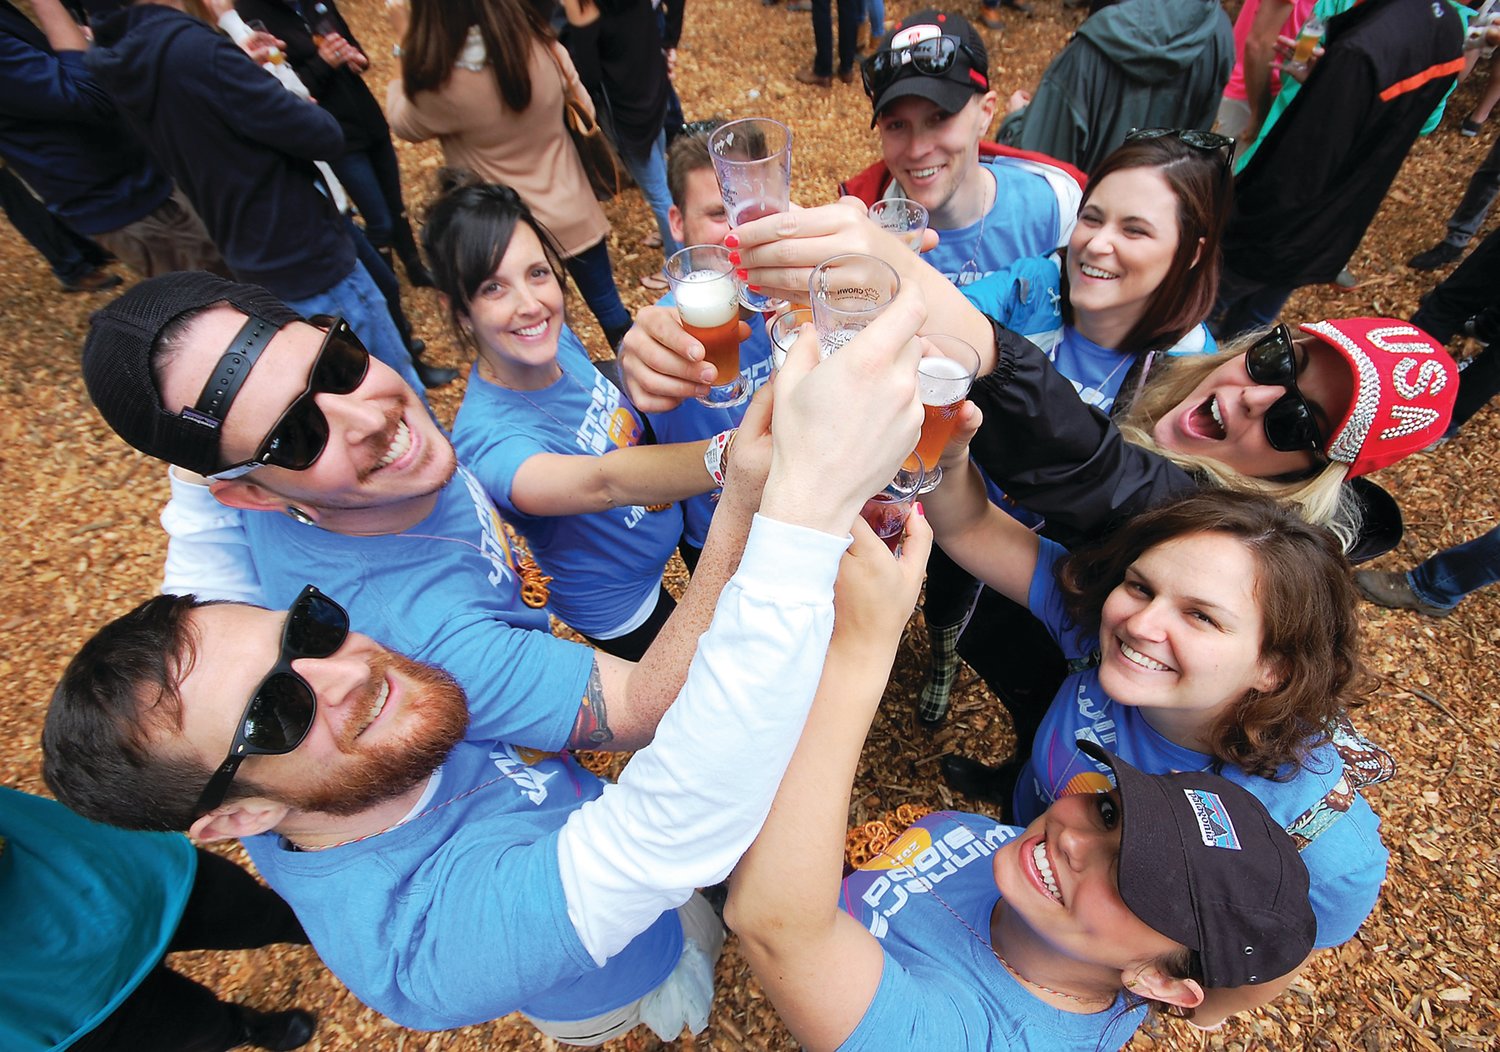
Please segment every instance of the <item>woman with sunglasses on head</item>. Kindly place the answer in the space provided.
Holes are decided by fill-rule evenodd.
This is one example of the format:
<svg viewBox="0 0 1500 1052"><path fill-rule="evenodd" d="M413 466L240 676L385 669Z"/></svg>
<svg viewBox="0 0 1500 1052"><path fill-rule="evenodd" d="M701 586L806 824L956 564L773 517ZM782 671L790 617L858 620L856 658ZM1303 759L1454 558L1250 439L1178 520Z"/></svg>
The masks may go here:
<svg viewBox="0 0 1500 1052"><path fill-rule="evenodd" d="M1098 543L1067 552L1057 543L1040 538L988 503L961 433L944 453L944 481L924 502L936 538L955 560L1002 594L1026 605L1061 649L1069 670L1041 723L1016 783L1009 816L1029 823L1061 796L1108 787L1094 763L1075 743L1081 739L1106 742L1118 755L1150 774L1213 769L1254 793L1295 839L1309 870L1319 949L1336 946L1351 938L1375 904L1387 861L1374 814L1357 790L1332 739L1347 706L1356 700L1361 677L1357 600L1337 539L1268 497L1208 490L1145 511ZM1274 996L1280 988L1262 987L1214 997L1209 1022ZM979 414L969 409L967 433L972 433Z"/></svg>
<svg viewBox="0 0 1500 1052"><path fill-rule="evenodd" d="M1291 840L1247 791L1211 773L1147 776L1087 741L1079 744L1104 772L1113 772L1118 789L1065 796L1023 830L976 814L942 812L924 817L872 862L844 876L844 846L852 783L879 692L838 691L819 696L763 829L733 874L725 918L767 994L798 1042L813 1052L920 1047L960 1050L1116 1049L1126 1044L1153 1002L1190 1011L1218 988L1272 985L1301 962L1312 946L1316 924L1307 900L1307 872ZM849 557L860 556L859 536Z"/></svg>
<svg viewBox="0 0 1500 1052"><path fill-rule="evenodd" d="M538 564L552 578L547 602L552 612L606 652L638 661L675 606L660 580L683 528L678 501L719 486L730 431L703 442L642 446L643 421L610 380L597 370L565 319L562 258L551 235L509 187L458 182L431 206L422 236L437 284L460 338L477 351L469 386L453 427L453 441L460 458L505 515L525 537Z"/></svg>

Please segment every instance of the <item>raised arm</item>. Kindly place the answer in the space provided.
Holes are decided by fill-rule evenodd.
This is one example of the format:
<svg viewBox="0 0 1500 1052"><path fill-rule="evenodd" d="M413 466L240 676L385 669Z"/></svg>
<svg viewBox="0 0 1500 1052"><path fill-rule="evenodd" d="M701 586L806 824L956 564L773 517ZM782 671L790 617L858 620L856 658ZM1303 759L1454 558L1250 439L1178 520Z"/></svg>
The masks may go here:
<svg viewBox="0 0 1500 1052"><path fill-rule="evenodd" d="M819 365L813 338L802 339L778 377L772 463L752 538L692 663L687 683L659 726L655 740L633 758L618 782L570 817L558 842L560 869L570 917L589 954L601 963L665 910L684 902L692 890L726 876L761 825L800 733L817 686L833 625L832 587L850 527L866 497L883 486L914 445L922 414L915 390L916 344L909 339L923 315L919 302L909 296L836 356Z"/></svg>
<svg viewBox="0 0 1500 1052"><path fill-rule="evenodd" d="M595 513L619 506L665 504L707 492L717 486L705 467L704 456L709 440L693 442L631 446L612 450L600 456L541 453L526 459L517 470L511 486L510 498L521 511L533 516L554 516Z"/></svg>
<svg viewBox="0 0 1500 1052"><path fill-rule="evenodd" d="M912 514L900 562L893 561L872 532L860 524L837 581L837 626L812 711L763 828L734 873L725 917L741 938L741 949L788 1028L812 1052L836 1048L854 1031L874 997L885 957L877 939L838 907L851 788L864 739L884 690L900 635L914 603L932 538L920 513Z"/></svg>

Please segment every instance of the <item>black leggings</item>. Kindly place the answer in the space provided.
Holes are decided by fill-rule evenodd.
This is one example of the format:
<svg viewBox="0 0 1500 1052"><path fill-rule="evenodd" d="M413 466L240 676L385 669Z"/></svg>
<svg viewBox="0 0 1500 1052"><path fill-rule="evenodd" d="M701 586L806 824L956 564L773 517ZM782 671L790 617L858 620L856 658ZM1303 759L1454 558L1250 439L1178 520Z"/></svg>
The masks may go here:
<svg viewBox="0 0 1500 1052"><path fill-rule="evenodd" d="M220 1001L212 991L160 963L112 1014L70 1048L79 1052L223 1052L243 1043L243 1020L240 1006ZM240 867L219 856L199 849L197 874L181 920L167 952L206 949L250 949L277 943L307 944L308 938L286 902Z"/></svg>

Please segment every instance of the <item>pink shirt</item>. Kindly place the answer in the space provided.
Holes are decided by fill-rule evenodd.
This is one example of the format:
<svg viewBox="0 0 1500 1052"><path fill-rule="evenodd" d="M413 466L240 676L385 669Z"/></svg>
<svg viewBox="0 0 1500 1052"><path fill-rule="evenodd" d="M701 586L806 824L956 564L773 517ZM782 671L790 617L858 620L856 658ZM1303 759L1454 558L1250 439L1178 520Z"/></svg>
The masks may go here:
<svg viewBox="0 0 1500 1052"><path fill-rule="evenodd" d="M1225 97L1242 101L1247 99L1243 67L1245 44L1262 0L1246 0L1234 25L1234 36L1237 61L1224 91ZM1281 35L1295 37L1300 28L1310 15L1316 0L1293 0L1292 12L1280 30ZM1271 72L1270 88L1273 99L1280 87L1280 74L1274 67Z"/></svg>

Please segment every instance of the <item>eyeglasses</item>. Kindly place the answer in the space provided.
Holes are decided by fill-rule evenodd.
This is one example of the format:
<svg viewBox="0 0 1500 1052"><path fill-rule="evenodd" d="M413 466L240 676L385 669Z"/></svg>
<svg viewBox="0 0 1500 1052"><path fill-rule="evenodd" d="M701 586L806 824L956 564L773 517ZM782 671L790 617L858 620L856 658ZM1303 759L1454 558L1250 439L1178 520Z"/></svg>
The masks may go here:
<svg viewBox="0 0 1500 1052"><path fill-rule="evenodd" d="M1221 156L1224 171L1227 176L1231 171L1236 140L1232 137L1193 129L1149 128L1145 129L1134 129L1125 136L1124 142L1148 141L1165 137L1174 137L1185 145L1201 152L1216 153Z"/></svg>
<svg viewBox="0 0 1500 1052"><path fill-rule="evenodd" d="M349 395L363 382L369 367L368 351L342 318L319 315L309 319L310 323L326 330L302 394L291 403L274 424L251 458L225 468L208 477L215 480L234 479L267 464L300 472L311 467L325 450L329 434L328 421L314 399L319 394Z"/></svg>
<svg viewBox="0 0 1500 1052"><path fill-rule="evenodd" d="M299 658L325 658L336 652L348 637L349 621L345 609L311 585L306 586L291 605L283 631L277 662L257 686L243 712L228 755L211 778L197 802L194 813L202 816L221 804L244 758L256 755L283 755L300 746L312 725L317 707L315 690L292 667L292 661Z"/></svg>
<svg viewBox="0 0 1500 1052"><path fill-rule="evenodd" d="M896 80L911 71L929 76L943 76L951 69L960 51L967 55L971 70L976 59L969 47L956 37L944 35L923 40L906 47L878 51L864 60L861 67L864 90L870 97L875 98Z"/></svg>
<svg viewBox="0 0 1500 1052"><path fill-rule="evenodd" d="M1246 366L1250 377L1256 384L1286 387L1287 393L1268 408L1263 417L1263 424L1268 441L1275 450L1287 452L1306 450L1322 453L1324 441L1311 406L1296 385L1296 376L1299 368L1292 336L1286 324L1280 324L1246 351Z"/></svg>

